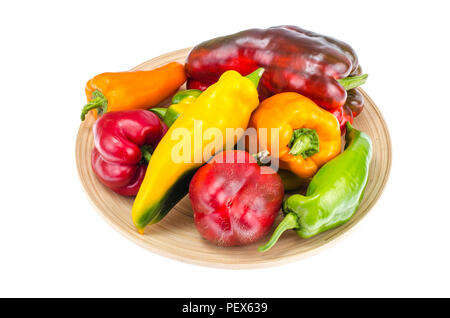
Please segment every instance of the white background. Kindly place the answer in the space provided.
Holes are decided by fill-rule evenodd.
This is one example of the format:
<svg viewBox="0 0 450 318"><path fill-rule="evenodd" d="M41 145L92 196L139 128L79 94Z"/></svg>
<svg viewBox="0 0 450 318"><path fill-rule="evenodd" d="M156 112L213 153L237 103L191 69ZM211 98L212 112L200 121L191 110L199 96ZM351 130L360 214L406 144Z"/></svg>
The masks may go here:
<svg viewBox="0 0 450 318"><path fill-rule="evenodd" d="M450 247L449 168L450 90L449 9L445 1L257 1L167 1L2 1L0 7L0 89L1 93L0 156L0 296L135 296L160 297L279 297L350 296L450 296ZM190 265L152 254L124 238L104 221L90 204L78 180L74 150L81 106L85 103L84 86L88 79L101 72L127 70L151 58L170 51L194 45L204 40L253 27L268 27L281 24L293 24L346 41L357 51L363 68L370 76L364 88L379 106L388 124L392 138L394 158L390 178L381 199L356 230L335 246L307 259L281 266L257 270L222 270Z"/></svg>

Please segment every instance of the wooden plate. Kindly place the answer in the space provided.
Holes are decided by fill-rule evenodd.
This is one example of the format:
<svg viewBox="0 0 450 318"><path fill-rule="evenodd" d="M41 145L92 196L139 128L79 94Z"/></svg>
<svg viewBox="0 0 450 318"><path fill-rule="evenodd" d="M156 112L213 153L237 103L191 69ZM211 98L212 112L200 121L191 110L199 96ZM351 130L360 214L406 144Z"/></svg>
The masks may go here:
<svg viewBox="0 0 450 318"><path fill-rule="evenodd" d="M162 221L154 225L143 235L138 234L131 219L131 210L133 199L117 195L99 182L91 169L90 156L93 145L92 125L94 121L90 114L80 126L76 143L76 155L77 167L82 184L90 200L104 218L118 231L141 246L155 253L185 262L208 266L228 268L252 268L276 265L303 258L319 251L335 242L356 225L370 210L380 196L388 178L391 164L391 143L388 130L380 112L370 98L364 91L360 90L366 99L364 111L356 119L354 125L369 134L373 142L373 158L370 169L370 175L364 198L359 209L349 222L337 228L328 231L309 239L301 239L292 231L286 232L272 249L265 253L258 252L256 247L267 241L267 237L254 244L242 247L223 248L211 244L205 240L198 234L193 221L193 215L188 196L179 202ZM150 60L132 69L141 70L152 69L173 61L184 62L190 48L166 54ZM276 221L275 226L280 221L281 215Z"/></svg>

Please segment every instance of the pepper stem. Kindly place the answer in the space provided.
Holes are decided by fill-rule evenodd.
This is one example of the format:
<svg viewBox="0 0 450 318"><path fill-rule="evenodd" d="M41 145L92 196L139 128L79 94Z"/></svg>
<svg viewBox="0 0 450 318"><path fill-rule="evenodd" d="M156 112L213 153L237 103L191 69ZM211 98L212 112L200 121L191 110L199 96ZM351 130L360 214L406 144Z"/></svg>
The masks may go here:
<svg viewBox="0 0 450 318"><path fill-rule="evenodd" d="M177 104L181 102L184 98L191 96L195 98L197 98L202 92L201 90L195 89L186 89L188 90L183 90L178 92L173 96L172 101L173 104Z"/></svg>
<svg viewBox="0 0 450 318"><path fill-rule="evenodd" d="M168 108L159 107L155 108L152 108L148 110L154 113L162 120L164 119L166 113Z"/></svg>
<svg viewBox="0 0 450 318"><path fill-rule="evenodd" d="M319 151L319 138L316 130L307 128L302 128L294 130L291 140L288 146L290 149L289 154L296 156L301 155L305 159L313 155Z"/></svg>
<svg viewBox="0 0 450 318"><path fill-rule="evenodd" d="M250 79L257 89L260 80L265 70L263 69L265 68L258 68L253 72L244 77Z"/></svg>
<svg viewBox="0 0 450 318"><path fill-rule="evenodd" d="M349 90L357 87L365 83L368 77L368 74L365 74L357 76L352 76L336 80L345 88L345 90Z"/></svg>
<svg viewBox="0 0 450 318"><path fill-rule="evenodd" d="M277 242L279 238L286 230L298 228L299 227L298 220L298 216L293 213L288 213L285 217L276 228L268 242L264 245L257 248L259 252L264 252L268 250L273 247L273 245Z"/></svg>
<svg viewBox="0 0 450 318"><path fill-rule="evenodd" d="M270 154L267 150L263 150L259 152L252 155L255 159L256 160L258 165L261 166L268 166L270 163Z"/></svg>
<svg viewBox="0 0 450 318"><path fill-rule="evenodd" d="M142 161L144 161L148 164L151 158L153 149L152 148L150 145L145 145L141 147L141 148Z"/></svg>
<svg viewBox="0 0 450 318"><path fill-rule="evenodd" d="M98 114L100 115L106 112L107 110L107 106L108 102L106 98L99 90L95 90L92 95L92 97L90 101L82 108L81 116L81 121L84 121L86 115L90 110L97 109Z"/></svg>

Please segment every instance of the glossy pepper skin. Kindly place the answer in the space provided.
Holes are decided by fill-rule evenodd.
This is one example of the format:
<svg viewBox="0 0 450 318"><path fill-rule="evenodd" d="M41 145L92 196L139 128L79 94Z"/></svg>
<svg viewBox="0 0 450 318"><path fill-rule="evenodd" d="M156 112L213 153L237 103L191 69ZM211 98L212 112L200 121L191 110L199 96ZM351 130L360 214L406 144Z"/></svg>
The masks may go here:
<svg viewBox="0 0 450 318"><path fill-rule="evenodd" d="M259 146L266 146L271 156L279 158L280 168L288 170L292 172L302 179L307 179L313 176L321 166L338 155L341 149L341 134L338 121L331 113L321 108L308 98L297 93L291 92L284 92L264 100L252 115L249 126L256 128ZM272 145L271 131L274 127L279 129L278 145ZM261 134L263 128L267 133Z"/></svg>
<svg viewBox="0 0 450 318"><path fill-rule="evenodd" d="M210 128L219 130L224 137L222 148L228 143L236 143L235 136L226 136L226 128L239 128L246 129L252 112L259 104L258 95L256 87L263 70L258 70L245 77L234 71L228 71L221 76L218 82L212 85L205 91L191 104L182 113L169 129L167 133L162 139L152 156L143 182L132 208L132 219L139 232L143 233L146 226L161 220L180 199L187 193L189 182L196 170L214 155L213 148L206 149L211 143L211 137L204 134L199 135L200 142L196 136L199 132L200 127L203 132ZM184 149L180 144L183 138L188 141L189 149ZM175 161L173 154L181 155L184 159ZM176 134L184 132L182 136ZM228 137L233 139L227 141Z"/></svg>
<svg viewBox="0 0 450 318"><path fill-rule="evenodd" d="M346 130L346 124L348 123L353 124L354 117L353 114L352 110L346 105L344 105L344 106L331 112L336 118L338 120L341 132L341 135L344 135Z"/></svg>
<svg viewBox="0 0 450 318"><path fill-rule="evenodd" d="M94 148L91 154L91 165L94 172L98 178L103 184L119 194L127 196L131 196L136 195L146 172L147 163L151 155L152 149L155 149L158 143L167 130L166 125L160 121L156 115L146 110L130 110L107 113L96 121L93 127L94 141Z"/></svg>
<svg viewBox="0 0 450 318"><path fill-rule="evenodd" d="M347 90L347 100L344 106L341 107L330 112L338 119L341 129L341 134L344 135L345 133L345 129L347 122L353 124L354 118L360 114L363 109L364 103L364 99L362 95L358 90L354 89Z"/></svg>
<svg viewBox="0 0 450 318"><path fill-rule="evenodd" d="M347 124L346 131L346 147L343 153L323 166L311 181L305 196L298 194L290 196L283 204L284 219L278 226L267 244L259 248L260 251L266 251L274 245L282 233L289 229L294 229L301 238L309 238L320 233L344 224L352 217L359 207L368 180L370 163L372 156L372 143L368 135Z"/></svg>
<svg viewBox="0 0 450 318"><path fill-rule="evenodd" d="M261 169L256 160L248 153L244 151L229 150L218 154L196 172L190 184L189 195L194 212L194 220L199 233L206 239L220 246L232 246L249 244L258 240L268 233L280 209L283 199L284 192L281 178L268 166L263 169L270 169L272 173L262 173Z"/></svg>
<svg viewBox="0 0 450 318"><path fill-rule="evenodd" d="M346 90L362 84L367 76L358 77L361 73L361 69L358 63L358 59L353 49L347 44L341 41L305 30L295 26L278 26L265 29L250 29L234 34L217 38L201 43L193 48L187 59L186 66L188 77L187 87L203 90L218 79L223 72L233 69L243 74L247 74L259 67L263 67L265 71L258 87L260 101L275 94L288 91L299 93L310 98L320 106L330 111L343 107L347 99L347 94Z"/></svg>
<svg viewBox="0 0 450 318"><path fill-rule="evenodd" d="M173 94L186 80L184 65L176 62L171 62L161 67L151 70L143 71L111 72L103 73L96 76L88 81L85 88L88 104L83 107L81 116L81 120L84 120L86 114L92 110L97 114L101 114L112 111L128 110L133 109L147 109L155 106Z"/></svg>

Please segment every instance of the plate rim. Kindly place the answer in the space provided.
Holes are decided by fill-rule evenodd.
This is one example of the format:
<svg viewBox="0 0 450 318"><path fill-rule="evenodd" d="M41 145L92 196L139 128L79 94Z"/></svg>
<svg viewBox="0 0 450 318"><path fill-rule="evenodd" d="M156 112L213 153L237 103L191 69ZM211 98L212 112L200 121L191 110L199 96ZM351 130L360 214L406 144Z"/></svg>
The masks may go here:
<svg viewBox="0 0 450 318"><path fill-rule="evenodd" d="M264 268L281 265L304 259L317 254L333 246L345 238L359 227L363 220L367 218L367 214L375 207L383 193L390 175L392 164L392 141L388 127L382 113L370 97L362 88L358 88L365 99L370 101L379 118L384 125L387 139L388 156L388 160L385 174L380 187L381 188L374 200L366 207L367 213L355 223L341 231L331 239L321 245L300 253L289 255L274 259L270 259L265 262L263 257L260 262L256 263L243 262L235 263L215 262L201 261L188 257L184 257L178 254L171 253L163 249L151 245L142 239L140 234L136 232L131 232L127 230L105 214L102 210L93 200L85 185L85 180L82 179L81 162L78 158L79 141L83 132L83 121L80 125L77 134L75 148L75 153L78 178L85 193L90 203L106 222L119 233L139 246L160 256L185 263L190 264L215 268L230 269L251 269ZM184 54L193 48L188 46L188 48L177 50L163 54L148 60L132 68L130 71L141 69L144 65L175 54ZM85 120L93 120L92 115L90 113Z"/></svg>

